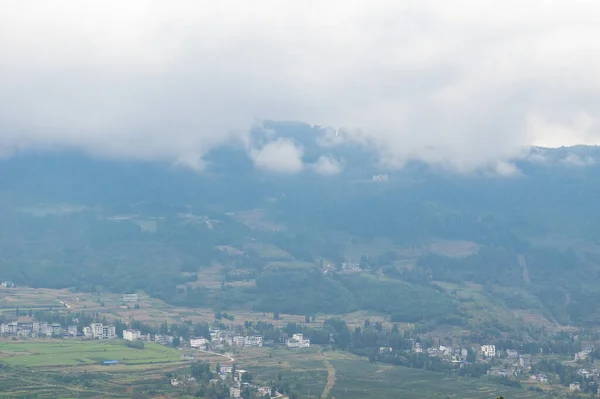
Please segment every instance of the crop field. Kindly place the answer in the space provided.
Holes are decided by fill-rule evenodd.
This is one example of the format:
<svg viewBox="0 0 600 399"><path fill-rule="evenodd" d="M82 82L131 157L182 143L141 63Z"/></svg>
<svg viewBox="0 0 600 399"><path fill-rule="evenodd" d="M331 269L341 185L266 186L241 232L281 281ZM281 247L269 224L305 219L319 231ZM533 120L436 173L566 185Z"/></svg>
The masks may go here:
<svg viewBox="0 0 600 399"><path fill-rule="evenodd" d="M8 341L0 342L0 362L13 366L32 367L57 367L87 365L99 364L106 360L119 360L119 365L109 366L113 368L120 368L135 365L166 364L182 362L180 353L175 349L166 347L156 344L147 344L144 349L135 349L127 347L120 341Z"/></svg>
<svg viewBox="0 0 600 399"><path fill-rule="evenodd" d="M350 399L393 398L413 399L444 398L448 397L459 399L487 399L502 396L515 399L536 398L544 398L543 394L522 389L511 388L489 382L486 377L476 378L470 378L448 377L443 374L398 366L393 366L369 363L366 359L332 359L331 363L336 371L336 382L331 391L331 396L338 398Z"/></svg>
<svg viewBox="0 0 600 399"><path fill-rule="evenodd" d="M366 359L344 352L320 352L312 349L299 351L283 349L255 348L241 352L236 360L242 365L253 372L256 377L264 381L274 380L280 376L298 389L301 399L318 398L324 393L330 398L359 399L443 399L447 398L462 399L487 399L501 396L514 399L545 399L544 394L523 389L508 387L491 382L485 376L480 378L460 378L456 376L449 377L445 374L397 366L371 363Z"/></svg>

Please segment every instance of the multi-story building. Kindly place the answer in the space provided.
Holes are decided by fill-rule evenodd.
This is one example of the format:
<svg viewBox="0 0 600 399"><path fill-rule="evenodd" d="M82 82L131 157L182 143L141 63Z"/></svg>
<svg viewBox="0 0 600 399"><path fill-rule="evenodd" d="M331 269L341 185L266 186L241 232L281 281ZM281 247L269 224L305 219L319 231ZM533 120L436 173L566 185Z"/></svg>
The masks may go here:
<svg viewBox="0 0 600 399"><path fill-rule="evenodd" d="M245 337L244 344L244 346L249 346L262 347L263 345L263 337L261 336L248 336L250 337Z"/></svg>
<svg viewBox="0 0 600 399"><path fill-rule="evenodd" d="M134 330L128 329L123 331L123 339L126 340L131 341L135 341L141 338L141 332L138 330Z"/></svg>
<svg viewBox="0 0 600 399"><path fill-rule="evenodd" d="M481 351L484 356L489 357L495 357L496 355L496 350L495 345L484 345L481 347Z"/></svg>
<svg viewBox="0 0 600 399"><path fill-rule="evenodd" d="M103 338L102 337L104 331L102 323L92 323L90 326L92 332L92 336L97 339Z"/></svg>
<svg viewBox="0 0 600 399"><path fill-rule="evenodd" d="M243 347L245 344L245 337L241 336L235 336L233 339L233 344L236 346Z"/></svg>
<svg viewBox="0 0 600 399"><path fill-rule="evenodd" d="M112 339L117 338L115 326L111 325L107 326L103 326L103 330L101 339Z"/></svg>

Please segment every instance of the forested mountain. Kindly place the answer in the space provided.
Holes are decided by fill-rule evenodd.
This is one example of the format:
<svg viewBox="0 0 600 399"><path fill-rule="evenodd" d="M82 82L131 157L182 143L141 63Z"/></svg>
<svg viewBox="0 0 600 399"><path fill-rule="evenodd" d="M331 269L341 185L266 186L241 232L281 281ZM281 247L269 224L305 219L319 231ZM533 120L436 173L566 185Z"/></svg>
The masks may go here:
<svg viewBox="0 0 600 399"><path fill-rule="evenodd" d="M322 147L325 131L300 124L270 123L272 133L301 144L307 165L324 153L343 164L341 173L322 175L309 170L284 175L259 171L242 147L221 147L206 155L207 169L200 173L168 164L99 159L72 152L29 152L0 160L0 279L31 286L124 292L142 290L175 304L223 309L247 307L262 311L304 314L350 312L361 308L383 313L396 321L423 321L454 324L468 322L467 300L453 294L452 286L469 283L480 284L492 300L513 309L537 309L553 322L589 324L600 320L595 304L600 298L600 183L598 179L600 150L592 146L551 149L535 148L514 162L516 172L506 176L484 171L462 174L412 162L397 170L381 166L375 153L354 144ZM209 268L219 270L223 284L215 288L197 280L196 273ZM254 284L236 285L237 280L249 280Z"/></svg>

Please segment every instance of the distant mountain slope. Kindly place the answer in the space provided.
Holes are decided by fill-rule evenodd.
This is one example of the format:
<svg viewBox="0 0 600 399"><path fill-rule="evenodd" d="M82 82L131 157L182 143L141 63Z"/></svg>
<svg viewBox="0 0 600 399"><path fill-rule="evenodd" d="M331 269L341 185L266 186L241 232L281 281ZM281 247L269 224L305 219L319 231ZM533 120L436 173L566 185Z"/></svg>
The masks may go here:
<svg viewBox="0 0 600 399"><path fill-rule="evenodd" d="M302 147L307 165L326 154L344 165L340 174L321 175L308 168L296 174L267 173L257 170L243 147L221 147L206 155L207 169L202 174L168 164L92 159L77 153L27 153L0 161L0 277L25 285L125 291L141 289L172 302L191 306L236 307L245 306L267 311L288 311L302 314L370 309L400 320L452 323L471 317L459 294L443 290L441 285L471 282L482 285L489 298L510 309L532 308L561 323L593 323L600 320L595 304L600 298L600 210L599 147L535 148L514 163L520 172L509 177L484 172L463 175L413 162L396 171L379 165L376 153L350 142L323 147L331 132L301 124L273 123L267 125L273 136L292 140ZM466 242L479 252L456 257L430 253L432 242ZM224 287L203 287L202 281L193 283L196 289L184 288L195 279L194 272L209 267L219 267ZM369 272L350 276L339 271L343 264L358 264ZM422 302L420 315L403 313L407 302L418 297ZM226 284L241 279L250 283L239 287ZM259 143L264 132L258 132L253 139Z"/></svg>

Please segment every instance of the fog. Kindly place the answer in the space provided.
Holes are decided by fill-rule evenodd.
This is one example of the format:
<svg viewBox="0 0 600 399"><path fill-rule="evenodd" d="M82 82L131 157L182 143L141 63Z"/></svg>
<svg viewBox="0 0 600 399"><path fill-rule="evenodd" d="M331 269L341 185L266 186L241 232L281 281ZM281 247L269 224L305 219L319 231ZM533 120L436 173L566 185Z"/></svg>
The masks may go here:
<svg viewBox="0 0 600 399"><path fill-rule="evenodd" d="M385 166L402 167L408 159L416 159L464 172L485 167L510 175L514 169L510 161L530 145L554 146L599 143L600 77L600 3L595 1L531 0L526 2L481 0L433 1L262 1L136 1L5 1L0 16L0 154L7 156L29 148L44 149L76 148L97 156L171 161L202 170L204 153L223 143L244 145L255 166L263 170L291 173L310 168L322 174L338 174L344 161L329 158L326 147L317 163L305 166L302 159L303 150L296 142L275 137L259 146L247 138L250 128L265 120L291 120L332 127L342 133L330 145L349 140L377 149Z"/></svg>

